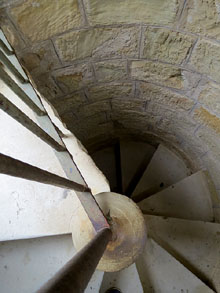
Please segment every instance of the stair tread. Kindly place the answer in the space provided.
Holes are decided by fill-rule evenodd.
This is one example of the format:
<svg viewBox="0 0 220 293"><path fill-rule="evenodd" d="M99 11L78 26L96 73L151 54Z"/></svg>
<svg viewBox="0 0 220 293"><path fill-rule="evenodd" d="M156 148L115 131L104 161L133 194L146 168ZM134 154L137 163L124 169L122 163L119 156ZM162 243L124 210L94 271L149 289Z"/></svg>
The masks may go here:
<svg viewBox="0 0 220 293"><path fill-rule="evenodd" d="M183 292L206 293L214 292L199 279L186 268L151 238L148 238L147 244L143 254L140 258L136 263L136 264L142 284L145 293L146 292L151 293L155 292L160 293Z"/></svg>
<svg viewBox="0 0 220 293"><path fill-rule="evenodd" d="M0 241L60 234L64 234L69 232L69 222L74 209L73 200L70 192L64 189L47 185L10 176L0 174L1 195L0 198L0 220L1 226ZM5 126L0 128L0 136L5 138L0 141L1 152L4 154L53 173L63 177L67 177L79 183L84 183L79 173L67 152L60 152L56 155L53 149L1 110L0 115L0 123ZM15 94L11 93L10 98L15 100L25 112L34 122L39 123L29 107L24 108L16 99ZM44 117L40 117L41 125L48 129L50 135L52 135L51 129L48 128ZM60 161L62 161L65 171L62 168Z"/></svg>
<svg viewBox="0 0 220 293"><path fill-rule="evenodd" d="M21 240L1 242L0 245L0 274L1 292L6 293L10 292L17 293L35 292L46 282L76 254L76 250L74 248L71 234L66 235L62 235ZM94 292L98 292L103 276L103 272L97 271L96 270L85 291L87 293Z"/></svg>
<svg viewBox="0 0 220 293"><path fill-rule="evenodd" d="M1 191L2 196L0 198L1 211L0 215L1 227L0 241L33 238L38 237L71 233L70 224L71 218L75 211L81 204L73 191L34 182L28 181L13 177L2 175L0 175Z"/></svg>
<svg viewBox="0 0 220 293"><path fill-rule="evenodd" d="M212 221L213 219L213 211L211 199L211 191L207 182L205 172L200 171L167 188L156 194L138 203L138 205L144 213L148 213L153 215L157 215L169 217L173 217L185 219L197 220Z"/></svg>
<svg viewBox="0 0 220 293"><path fill-rule="evenodd" d="M126 192L129 186L132 181L136 177L143 167L142 166L144 162L145 167L146 167L154 153L155 152L155 148L149 144L141 142L125 141L121 141L120 143L121 155L121 159L122 179L122 183L123 193L127 193Z"/></svg>
<svg viewBox="0 0 220 293"><path fill-rule="evenodd" d="M177 182L190 175L190 170L186 166L184 162L175 154L162 145L159 145L144 173L142 177L138 183L133 193L132 194L132 198L136 198L140 196L143 192L145 196L153 194Z"/></svg>
<svg viewBox="0 0 220 293"><path fill-rule="evenodd" d="M165 218L157 216L145 215L145 219L149 235L159 243L162 247L168 251L186 266L194 273L209 284L218 292L220 292L220 239L220 224L200 221L195 221L172 218Z"/></svg>
<svg viewBox="0 0 220 293"><path fill-rule="evenodd" d="M105 293L109 288L114 287L115 287L121 290L121 292L132 293L136 292L137 293L143 293L143 289L140 281L138 272L135 264L132 264L131 266L118 272L110 273L105 273L103 279L99 293Z"/></svg>

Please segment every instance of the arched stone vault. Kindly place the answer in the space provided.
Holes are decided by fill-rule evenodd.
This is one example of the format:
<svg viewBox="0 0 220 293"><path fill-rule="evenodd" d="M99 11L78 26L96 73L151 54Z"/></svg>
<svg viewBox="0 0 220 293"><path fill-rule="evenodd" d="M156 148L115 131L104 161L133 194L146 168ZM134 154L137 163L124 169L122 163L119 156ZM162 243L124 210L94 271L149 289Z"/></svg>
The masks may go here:
<svg viewBox="0 0 220 293"><path fill-rule="evenodd" d="M1 27L19 58L36 85L40 93L46 97L57 110L59 114L70 130L89 148L122 135L126 136L131 135L154 143L162 141L182 153L196 170L203 167L208 169L215 183L216 187L220 192L220 24L220 0L116 0L13 0L1 2Z"/></svg>

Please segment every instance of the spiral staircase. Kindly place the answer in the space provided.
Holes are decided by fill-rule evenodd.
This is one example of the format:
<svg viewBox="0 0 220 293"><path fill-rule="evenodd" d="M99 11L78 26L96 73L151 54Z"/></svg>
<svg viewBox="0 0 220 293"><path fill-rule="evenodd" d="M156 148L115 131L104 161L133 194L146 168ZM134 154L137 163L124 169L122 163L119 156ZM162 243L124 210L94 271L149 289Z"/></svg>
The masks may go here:
<svg viewBox="0 0 220 293"><path fill-rule="evenodd" d="M147 292L166 293L172 292L191 293L220 292L220 225L217 221L213 207L218 198L208 173L204 170L192 173L186 162L176 153L164 145L151 145L150 143L120 139L112 144L93 151L90 157L75 138L62 124L56 115L52 115L50 105L41 99L47 115L40 117L27 107L14 96L12 101L45 131L58 142L60 133L66 149L61 152L51 150L49 146L37 138L28 130L23 130L26 124L20 125L4 113L0 117L5 126L1 128L1 135L4 139L1 144L1 152L8 155L15 152L19 159L80 183L86 182L91 189L98 203L102 206L101 200L105 203L105 195L101 193L110 191L124 195L130 203L136 202L142 212L147 230L147 242L140 256L127 268L114 272L104 272L96 270L84 292L106 292L111 288L117 288L118 292L131 293ZM1 190L0 281L2 293L35 292L46 282L77 252L73 245L76 234L71 232L78 227L72 227L72 223L81 205L75 193L71 191L45 186L39 183L28 183L22 179L1 175ZM1 92L6 94L9 87L19 97L13 81L15 81L23 91L33 98L34 103L41 107L36 94L34 95L27 77L20 67L13 53L6 56L13 66L1 60L6 73L12 76L9 84L2 75ZM101 172L94 165L93 160L109 181L110 187ZM10 46L2 35L2 40L10 51ZM26 80L23 84L17 77L21 75ZM15 139L13 143L8 142L8 138ZM132 210L125 216L132 217ZM12 68L17 68L17 73L13 72ZM7 107L3 110L8 111Z"/></svg>
<svg viewBox="0 0 220 293"><path fill-rule="evenodd" d="M182 159L162 145L156 147L146 143L130 141L122 141L92 154L93 159L109 179L112 190L119 192L131 197L138 205L143 212L148 233L148 240L144 251L137 261L136 265L118 273L107 273L104 277L100 292L104 292L109 286L118 287L123 292L220 292L219 272L219 263L220 239L219 234L220 224L214 222L212 203L215 199L215 190L206 171L199 171L193 174ZM132 275L132 269L135 282L131 278L126 279L125 274L126 270L128 275ZM121 183L118 179L118 169L121 170ZM117 147L121 150L119 159ZM124 277L126 281L122 282Z"/></svg>

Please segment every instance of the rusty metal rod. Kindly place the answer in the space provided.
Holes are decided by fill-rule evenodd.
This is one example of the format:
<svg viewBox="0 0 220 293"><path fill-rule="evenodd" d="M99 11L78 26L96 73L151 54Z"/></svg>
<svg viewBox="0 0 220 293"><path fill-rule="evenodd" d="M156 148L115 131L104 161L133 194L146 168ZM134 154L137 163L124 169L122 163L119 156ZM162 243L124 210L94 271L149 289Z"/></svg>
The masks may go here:
<svg viewBox="0 0 220 293"><path fill-rule="evenodd" d="M103 254L109 241L111 240L112 234L110 229L103 229L81 250L62 268L42 287L36 292L39 293L83 293L86 288L89 281L97 266L99 261Z"/></svg>
<svg viewBox="0 0 220 293"><path fill-rule="evenodd" d="M0 38L0 48L8 55L13 55L14 54L13 51L12 52Z"/></svg>
<svg viewBox="0 0 220 293"><path fill-rule="evenodd" d="M58 151L65 151L66 149L65 147L61 145L49 135L25 114L18 108L12 103L3 95L0 92L0 109L7 113L9 115L14 119L25 127L45 142Z"/></svg>
<svg viewBox="0 0 220 293"><path fill-rule="evenodd" d="M82 193L76 193L78 198L80 201L84 209L88 216L88 217L92 224L96 232L98 232L103 229L105 228L109 228L110 227L108 222L106 218L93 195L92 196L91 192L84 192Z"/></svg>
<svg viewBox="0 0 220 293"><path fill-rule="evenodd" d="M28 82L17 69L5 55L0 49L0 61L2 61L5 65L20 82L23 83Z"/></svg>
<svg viewBox="0 0 220 293"><path fill-rule="evenodd" d="M5 71L3 68L4 66L0 61L0 79L2 79L9 88L27 105L38 115L41 116L43 116L47 114L37 106L30 98L17 84Z"/></svg>
<svg viewBox="0 0 220 293"><path fill-rule="evenodd" d="M51 185L55 186L69 189L82 192L91 190L88 187L62 177L39 168L23 162L6 155L0 153L0 173L29 180Z"/></svg>

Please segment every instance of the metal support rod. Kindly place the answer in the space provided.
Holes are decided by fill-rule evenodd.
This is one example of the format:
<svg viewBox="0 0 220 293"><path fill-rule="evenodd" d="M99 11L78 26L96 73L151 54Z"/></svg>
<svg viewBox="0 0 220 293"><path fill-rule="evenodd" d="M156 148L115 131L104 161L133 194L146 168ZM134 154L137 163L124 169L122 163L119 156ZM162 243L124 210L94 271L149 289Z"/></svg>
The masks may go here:
<svg viewBox="0 0 220 293"><path fill-rule="evenodd" d="M0 109L7 113L9 115L18 122L20 123L29 130L45 142L58 151L66 151L65 147L61 145L49 135L25 114L18 108L12 103L3 95L0 92Z"/></svg>
<svg viewBox="0 0 220 293"><path fill-rule="evenodd" d="M8 55L13 55L14 54L13 51L12 52L0 38L0 48Z"/></svg>
<svg viewBox="0 0 220 293"><path fill-rule="evenodd" d="M23 83L27 82L28 80L25 79L22 75L17 69L5 55L0 49L0 61L2 61L5 65L20 82Z"/></svg>
<svg viewBox="0 0 220 293"><path fill-rule="evenodd" d="M55 186L69 189L82 192L91 190L88 187L62 177L26 163L8 156L0 153L0 173L29 180L51 185Z"/></svg>
<svg viewBox="0 0 220 293"><path fill-rule="evenodd" d="M36 292L39 293L83 293L86 288L89 281L96 268L96 267L104 252L109 241L111 240L112 234L110 229L103 229L81 250L62 268L42 287Z"/></svg>
<svg viewBox="0 0 220 293"><path fill-rule="evenodd" d="M92 192L86 192L80 193L76 192L77 196L81 203L84 209L88 216L88 217L92 224L96 232L98 232L103 229L105 228L109 228L110 226L101 209L98 204L96 200L91 193Z"/></svg>
<svg viewBox="0 0 220 293"><path fill-rule="evenodd" d="M13 90L16 95L26 104L38 115L41 116L45 115L46 113L37 106L30 98L17 84L5 71L3 68L4 66L0 61L0 77L6 84L11 90Z"/></svg>

